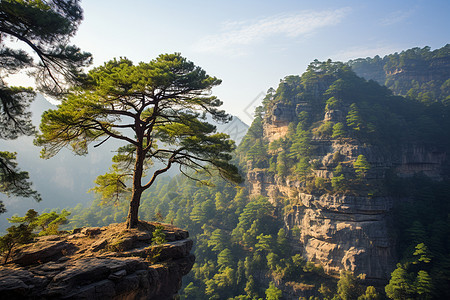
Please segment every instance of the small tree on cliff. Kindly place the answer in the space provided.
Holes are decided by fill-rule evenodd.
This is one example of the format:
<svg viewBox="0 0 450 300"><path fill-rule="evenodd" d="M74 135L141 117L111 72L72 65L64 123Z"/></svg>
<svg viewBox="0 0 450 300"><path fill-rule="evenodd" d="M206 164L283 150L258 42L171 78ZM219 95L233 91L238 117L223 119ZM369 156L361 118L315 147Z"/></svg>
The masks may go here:
<svg viewBox="0 0 450 300"><path fill-rule="evenodd" d="M108 173L97 178L94 190L101 193L104 199L123 196L131 192L131 197L127 222L127 228L136 227L138 220L138 210L142 193L152 185L157 177L176 164L184 175L192 177L189 171L209 171L216 170L225 178L234 182L241 181L237 168L229 163L231 157L230 152L234 150L234 142L225 134L216 132L216 127L203 120L208 112L216 121L227 122L232 118L223 111L217 108L223 103L210 93L211 88L222 83L218 78L208 76L204 70L177 54L163 54L148 63L140 63L136 65L124 58L112 60L88 73L87 83L84 87L73 89L57 110L49 110L43 114L40 129L42 133L36 139L36 144L44 147L42 153L44 159L53 156L63 147L68 147L78 155L86 154L90 143L94 141L101 141L95 147L100 145L111 137L126 142L125 146L119 148L113 159L114 164ZM146 172L153 162L160 162L147 176ZM131 180L131 188L126 187Z"/></svg>
<svg viewBox="0 0 450 300"><path fill-rule="evenodd" d="M359 155L357 159L353 164L353 166L358 178L364 178L368 171L370 170L371 166L366 159L364 155Z"/></svg>

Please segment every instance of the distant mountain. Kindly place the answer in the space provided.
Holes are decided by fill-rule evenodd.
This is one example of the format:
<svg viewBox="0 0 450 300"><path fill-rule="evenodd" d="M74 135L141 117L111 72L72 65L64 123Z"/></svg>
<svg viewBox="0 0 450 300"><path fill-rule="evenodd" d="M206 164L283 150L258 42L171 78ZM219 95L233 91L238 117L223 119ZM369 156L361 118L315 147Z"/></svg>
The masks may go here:
<svg viewBox="0 0 450 300"><path fill-rule="evenodd" d="M0 216L0 233L9 225L6 219L15 214L23 215L27 210L32 208L39 211L49 208L61 208L73 207L79 203L86 205L94 199L95 194L86 192L94 186L94 181L97 176L105 173L111 165L111 159L116 149L123 144L115 140L111 139L98 148L90 147L88 155L83 157L74 155L71 151L64 149L51 159L45 160L40 158L40 148L33 145L33 137L24 136L12 141L2 141L2 151L17 152L19 167L24 171L28 171L35 188L41 195L43 200L38 203L31 199L13 197L9 198L3 197L5 205L8 211ZM229 124L216 124L218 131L228 133L238 144L246 133L248 126L235 116ZM47 110L56 108L41 95L37 96L30 106L33 124L38 128L42 113ZM174 169L172 176L176 173Z"/></svg>
<svg viewBox="0 0 450 300"><path fill-rule="evenodd" d="M423 103L442 102L447 105L450 104L450 65L450 44L444 45L444 47L431 51L430 47L418 48L413 48L397 53L387 55L382 58L379 55L372 58L359 58L348 62L357 75L362 77L368 80L372 79L392 90L395 95L401 95L416 99Z"/></svg>
<svg viewBox="0 0 450 300"><path fill-rule="evenodd" d="M51 159L45 160L40 158L40 148L35 146L33 142L34 137L23 136L15 140L9 141L2 141L2 150L17 152L17 160L21 170L29 172L30 179L33 183L34 187L41 195L43 200L38 203L31 199L13 197L9 198L3 197L5 205L8 211L0 216L0 231L3 231L7 223L6 218L14 214L22 215L26 211L31 208L40 211L46 208L63 208L76 205L78 203L86 204L93 200L94 195L86 192L93 186L93 180L99 175L107 171L111 163L111 159L113 155L113 150L117 148L118 144L109 142L105 143L102 147L91 149L89 154L85 157L75 156L69 150L64 149L57 155ZM38 95L30 106L33 124L38 127L42 113L48 109L57 108L40 95Z"/></svg>
<svg viewBox="0 0 450 300"><path fill-rule="evenodd" d="M236 142L236 146L237 144L238 146L242 139L246 134L249 127L249 126L242 121L237 117L233 115L233 119L229 123L223 124L218 124L211 120L209 120L209 122L217 126L217 131L226 133L231 136L229 137L232 139Z"/></svg>

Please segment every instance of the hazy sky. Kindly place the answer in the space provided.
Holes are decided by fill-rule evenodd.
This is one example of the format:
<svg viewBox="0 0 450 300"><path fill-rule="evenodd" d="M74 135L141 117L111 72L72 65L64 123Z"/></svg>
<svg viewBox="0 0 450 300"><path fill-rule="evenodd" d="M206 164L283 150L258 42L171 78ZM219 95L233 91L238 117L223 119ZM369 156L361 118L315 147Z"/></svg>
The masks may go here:
<svg viewBox="0 0 450 300"><path fill-rule="evenodd" d="M288 75L303 73L309 63L315 59L324 60L329 59L346 61L354 58L388 54L414 47L429 46L433 49L441 47L450 42L450 0L366 1L358 0L346 1L211 1L85 0L81 2L86 17L73 42L84 50L93 53L95 66L115 57L124 56L136 62L151 60L161 53L178 52L206 70L210 74L223 80L223 84L212 92L223 100L225 109L248 123L254 106L269 87L277 87L279 80Z"/></svg>

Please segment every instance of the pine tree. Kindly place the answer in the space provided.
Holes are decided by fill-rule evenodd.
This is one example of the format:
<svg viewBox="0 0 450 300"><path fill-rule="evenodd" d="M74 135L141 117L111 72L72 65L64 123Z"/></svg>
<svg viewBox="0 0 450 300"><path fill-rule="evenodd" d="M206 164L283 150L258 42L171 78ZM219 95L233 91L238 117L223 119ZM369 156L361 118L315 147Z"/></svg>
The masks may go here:
<svg viewBox="0 0 450 300"><path fill-rule="evenodd" d="M411 280L411 276L401 264L397 264L397 268L392 272L391 277L389 283L385 288L386 295L391 299L409 299L413 297L414 293L414 286Z"/></svg>
<svg viewBox="0 0 450 300"><path fill-rule="evenodd" d="M419 244L426 240L426 232L425 228L421 222L417 220L416 220L412 222L411 227L406 230L406 233L409 239L415 244Z"/></svg>
<svg viewBox="0 0 450 300"><path fill-rule="evenodd" d="M363 121L358 108L355 103L350 104L350 109L347 115L347 126L353 130L359 132L363 129Z"/></svg>
<svg viewBox="0 0 450 300"><path fill-rule="evenodd" d="M286 236L286 232L284 228L280 228L277 234L277 238L276 241L278 253L279 253L284 256L285 255L289 252L289 247L288 240Z"/></svg>
<svg viewBox="0 0 450 300"><path fill-rule="evenodd" d="M266 148L262 141L262 139L257 139L255 143L250 148L247 153L247 159L253 161L255 166L260 167L265 167L265 163L267 159L267 153Z"/></svg>
<svg viewBox="0 0 450 300"><path fill-rule="evenodd" d="M346 134L345 128L343 124L344 123L339 122L333 126L333 129L332 138L337 139L335 138L342 139Z"/></svg>
<svg viewBox="0 0 450 300"><path fill-rule="evenodd" d="M36 64L29 52L2 44L3 48L0 57L2 67L9 73L13 73L25 68L31 68L39 89L44 92L53 95L60 95L64 92L67 85L78 84L83 67L91 63L91 53L81 52L79 48L69 44L70 38L74 36L83 18L83 13L78 1L60 0L43 1L43 0L28 1L2 0L0 4L1 17L0 22L0 32L4 38L12 38L23 43L32 52L38 56L40 62ZM8 88L1 79L1 91ZM2 96L2 103L6 99ZM25 94L30 91L24 90Z"/></svg>
<svg viewBox="0 0 450 300"><path fill-rule="evenodd" d="M36 93L32 89L21 87L10 87L6 80L7 75L16 73L22 70L27 70L36 80L39 90L52 95L59 95L64 91L65 86L79 83L81 68L91 63L91 54L79 51L81 50L75 46L68 45L69 40L75 33L83 17L79 2L63 0L53 1L44 1L40 0L32 1L2 0L0 4L0 47L0 63L2 70L2 77L0 77L0 139L15 139L21 135L33 135L35 130L31 123L31 113L27 110ZM38 201L42 200L40 196L32 187L28 173L19 169L16 160L16 153L0 151L0 192L8 196L31 197ZM34 62L31 53L35 54L39 59L39 63ZM0 214L6 210L0 200ZM15 46L15 41L20 42L19 47L23 45L22 49ZM9 40L9 45L3 42Z"/></svg>
<svg viewBox="0 0 450 300"><path fill-rule="evenodd" d="M364 178L368 170L370 170L371 166L367 161L364 155L359 155L357 159L353 164L354 170L355 168L355 173L357 174L358 178Z"/></svg>
<svg viewBox="0 0 450 300"><path fill-rule="evenodd" d="M425 271L424 270L420 270L417 275L414 285L417 292L417 293L421 299L430 299L432 298L433 286L432 279L430 275Z"/></svg>
<svg viewBox="0 0 450 300"><path fill-rule="evenodd" d="M255 246L256 251L267 252L272 248L272 241L273 239L271 235L265 235L262 233L255 238L258 240L258 241Z"/></svg>
<svg viewBox="0 0 450 300"><path fill-rule="evenodd" d="M283 177L285 177L287 174L288 170L287 163L287 159L286 155L284 151L282 151L277 157L277 172L278 176Z"/></svg>
<svg viewBox="0 0 450 300"><path fill-rule="evenodd" d="M282 291L276 287L274 283L272 282L270 282L269 287L265 292L267 300L278 300L280 299L282 295Z"/></svg>
<svg viewBox="0 0 450 300"><path fill-rule="evenodd" d="M207 243L209 247L213 247L210 249L213 251L221 251L225 249L228 243L227 242L227 235L220 229L215 229L212 233Z"/></svg>
<svg viewBox="0 0 450 300"><path fill-rule="evenodd" d="M296 175L297 174L302 178L306 178L306 176L310 173L311 169L311 166L309 162L309 158L307 157L301 157L295 166Z"/></svg>
<svg viewBox="0 0 450 300"><path fill-rule="evenodd" d="M244 290L250 299L252 299L257 296L256 285L255 281L252 275L250 275L247 280L247 282Z"/></svg>
<svg viewBox="0 0 450 300"><path fill-rule="evenodd" d="M219 108L223 103L209 93L211 88L220 84L220 80L211 76L178 53L162 55L148 63L142 63L135 65L127 59L112 60L90 71L83 87L71 90L58 109L45 112L42 117L41 132L35 141L37 145L43 146L43 156L47 158L54 156L64 147L68 147L75 153L81 155L86 154L90 143L99 141L99 146L112 137L128 144L119 148L113 159L113 166L107 174L97 177L95 190L105 198L130 196L129 212L126 223L128 228L136 227L138 222L138 212L142 193L153 185L157 177L176 165L182 173L192 178L191 170L206 172L213 176L212 170L234 183L242 180L235 166L229 163L234 146L228 135L216 132L216 127L203 120L208 112L217 121L227 122L232 118ZM162 162L163 166L152 170L148 178L145 173L154 161Z"/></svg>
<svg viewBox="0 0 450 300"><path fill-rule="evenodd" d="M357 299L357 298L359 294L359 288L356 281L356 278L351 271L341 271L340 274L340 278L337 285L338 288L337 292L341 299L344 300L350 300Z"/></svg>
<svg viewBox="0 0 450 300"><path fill-rule="evenodd" d="M380 299L380 295L379 294L376 290L374 286L368 286L366 289L365 294L359 297L358 296L358 300L378 300Z"/></svg>
<svg viewBox="0 0 450 300"><path fill-rule="evenodd" d="M220 268L233 267L234 265L233 256L231 251L227 248L226 248L220 252L217 257L217 263Z"/></svg>

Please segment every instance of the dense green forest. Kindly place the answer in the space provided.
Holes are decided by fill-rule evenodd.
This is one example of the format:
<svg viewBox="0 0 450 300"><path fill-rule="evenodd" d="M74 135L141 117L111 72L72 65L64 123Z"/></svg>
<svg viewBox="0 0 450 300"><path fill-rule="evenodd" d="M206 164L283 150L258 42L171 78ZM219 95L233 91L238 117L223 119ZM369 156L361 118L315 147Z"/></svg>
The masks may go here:
<svg viewBox="0 0 450 300"><path fill-rule="evenodd" d="M188 230L195 245L196 262L191 272L184 280L184 287L180 294L182 299L277 299L298 297L299 293L308 299L375 299L386 296L392 299L441 299L449 297L450 261L450 245L446 237L450 234L450 217L448 168L441 181L434 181L421 174L405 179L388 172L384 179L368 180L366 174L377 171L362 156L353 162L340 161L340 157L334 157L335 167L331 180L315 176L313 170L320 168L320 162L314 159L317 139L332 139L344 142L357 141L377 147L384 153L394 152L403 145L418 144L449 150L450 111L445 100L449 95L443 88L436 101L425 101L421 98L394 96L390 90L372 81L357 76L345 63L313 61L302 76L287 76L276 90L269 89L261 107L257 107L255 119L237 150L235 162L244 174L250 169L258 169L277 177L302 181L307 191L318 194L327 193L391 195L408 201L401 201L395 206L393 218L399 256L398 263L387 286L375 289L362 279L348 272L342 272L339 278L327 276L321 267L305 260L292 246L291 242L300 232L284 230L283 215L293 205L288 198L274 207L264 196L250 197L247 186L234 186L216 178L213 179L213 186L205 186L181 176L160 179L155 186L143 195L140 218L170 223ZM89 208L73 207L69 227L100 226L123 221L126 215L127 205L118 201L115 206L99 206L101 201L97 200ZM263 137L264 122L273 109L280 104L304 103L309 107L298 114L298 118L290 123L287 135L283 138L269 143ZM323 114L335 110L346 112L342 122L323 121ZM418 51L423 54L431 53L425 61L432 60L448 50L448 46L432 52L427 48ZM367 59L350 62L356 73L361 65L373 62ZM402 61L401 67L406 68L404 57L412 49L393 56Z"/></svg>
<svg viewBox="0 0 450 300"><path fill-rule="evenodd" d="M342 299L355 299L365 293L364 299L378 299L369 295L375 292L371 287L365 287L363 282L350 273L342 273L340 280L326 276L320 266L309 263L289 246L289 237L273 206L263 197L249 199L245 188L232 186L220 180L214 180L214 188L199 185L186 178L179 176L172 179L163 177L154 189L144 195L140 218L170 223L188 230L195 245L196 262L193 269L184 279L184 288L180 294L182 299L251 299L256 298L281 299L281 290L274 284L283 282L294 291L302 291L316 299L331 299L337 295ZM416 178L401 185L414 196L414 203L405 203L397 208L398 226L396 232L402 257L389 285L393 287L392 299L404 299L405 295L414 298L422 294L424 299L433 298L442 299L448 295L448 280L450 276L449 245L447 237L450 232L448 216L449 209L447 200L450 187L449 183L433 183L425 178ZM74 207L68 227L101 226L124 221L128 209L126 204L98 207L100 200L88 208ZM376 294L382 294L380 288ZM289 299L293 295L284 295ZM299 232L293 232L294 237Z"/></svg>
<svg viewBox="0 0 450 300"><path fill-rule="evenodd" d="M243 299L264 298L277 299L282 293L274 284L283 280L295 290L309 291L314 287L321 288L325 294L331 295L336 288L336 281L325 276L321 267L308 262L289 247L287 234L280 220L276 216L275 208L263 197L249 198L245 187L237 187L227 183L220 179L213 179L214 188L197 184L189 179L179 176L172 179L167 177L159 181L156 187L145 194L142 200L141 219L167 222L188 230L195 244L196 262L191 272L184 278L185 286L181 294L181 299L226 299L230 298ZM101 208L95 207L101 203L98 201L89 208L76 207L72 211L73 216L68 226L73 227L92 225L106 225L112 222L122 222L126 216L127 206L123 204Z"/></svg>
<svg viewBox="0 0 450 300"><path fill-rule="evenodd" d="M373 58L358 59L349 61L349 64L358 75L367 79L372 79L381 84L384 84L396 94L413 98L425 103L442 102L447 104L450 100L450 81L449 76L450 58L450 44L444 45L444 47L431 51L430 47L408 49L399 53L392 54L382 57L376 56Z"/></svg>

